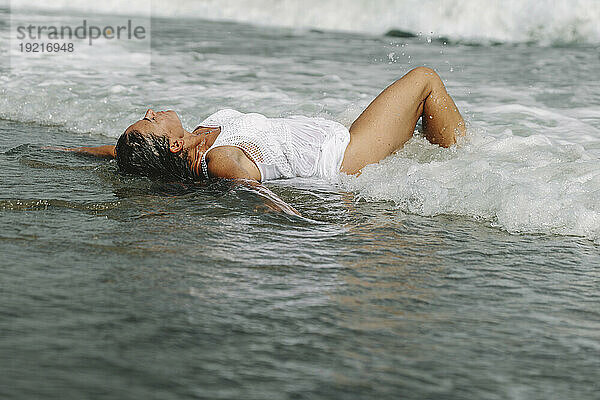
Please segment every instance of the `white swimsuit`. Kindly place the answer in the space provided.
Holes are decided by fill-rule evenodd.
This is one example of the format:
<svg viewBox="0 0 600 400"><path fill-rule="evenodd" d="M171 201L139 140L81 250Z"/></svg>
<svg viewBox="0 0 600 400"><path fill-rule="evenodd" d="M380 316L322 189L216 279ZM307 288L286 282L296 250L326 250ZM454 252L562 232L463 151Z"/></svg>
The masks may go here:
<svg viewBox="0 0 600 400"><path fill-rule="evenodd" d="M257 113L243 113L230 109L224 109L213 114L200 123L201 127L220 127L221 130L214 143L204 154L201 161L204 175L208 178L206 155L213 148L221 146L234 146L240 148L256 165L260 171L261 181L283 178L302 177L316 177L332 179L338 175L346 148L350 139L349 131L342 124L319 117L292 116L284 118L269 118Z"/></svg>

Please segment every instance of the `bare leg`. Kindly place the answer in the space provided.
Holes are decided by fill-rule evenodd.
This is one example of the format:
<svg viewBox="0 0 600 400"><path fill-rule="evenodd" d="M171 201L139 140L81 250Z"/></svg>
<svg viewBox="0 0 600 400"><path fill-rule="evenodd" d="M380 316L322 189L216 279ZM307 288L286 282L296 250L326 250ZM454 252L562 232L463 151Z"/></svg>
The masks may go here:
<svg viewBox="0 0 600 400"><path fill-rule="evenodd" d="M464 135L465 131L464 121L452 99L447 92L439 76L432 69L425 67L417 67L389 86L377 96L354 122L350 128L351 139L344 156L341 170L349 174L356 174L366 165L376 163L401 148L412 136L418 119L422 117L425 136L432 143L447 147L455 143L457 135Z"/></svg>
<svg viewBox="0 0 600 400"><path fill-rule="evenodd" d="M434 71L435 77L432 81L432 90L424 102L422 121L424 133L427 139L434 144L438 144L443 147L449 147L456 142L456 136L465 136L466 130L464 121L453 100L447 92L445 87L438 75Z"/></svg>

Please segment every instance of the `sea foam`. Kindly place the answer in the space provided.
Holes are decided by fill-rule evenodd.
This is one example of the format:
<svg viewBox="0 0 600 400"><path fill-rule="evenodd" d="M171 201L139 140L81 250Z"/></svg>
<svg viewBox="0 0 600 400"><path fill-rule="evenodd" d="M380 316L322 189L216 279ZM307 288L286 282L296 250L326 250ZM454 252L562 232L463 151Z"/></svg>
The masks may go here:
<svg viewBox="0 0 600 400"><path fill-rule="evenodd" d="M459 1L435 0L424 2L420 0L313 0L295 1L263 0L171 0L166 7L164 2L156 0L150 1L143 0L90 2L85 0L57 0L50 2L33 2L22 0L11 0L11 6L15 9L28 9L32 8L138 16L174 18L197 18L213 20L226 20L264 25L382 34L389 30L396 29L432 37L443 36L453 39L516 42L569 43L600 43L600 3L596 0L514 0L483 2L479 0L465 0Z"/></svg>
<svg viewBox="0 0 600 400"><path fill-rule="evenodd" d="M430 144L422 137L413 137L402 150L377 164L366 166L359 177L343 176L342 183L343 188L357 193L358 199L393 201L401 211L428 216L444 214L461 215L488 221L493 225L514 233L544 233L582 236L596 241L600 240L600 172L596 160L578 144L560 145L541 134L521 137L508 134L500 138L491 137L475 130L450 149L444 149Z"/></svg>

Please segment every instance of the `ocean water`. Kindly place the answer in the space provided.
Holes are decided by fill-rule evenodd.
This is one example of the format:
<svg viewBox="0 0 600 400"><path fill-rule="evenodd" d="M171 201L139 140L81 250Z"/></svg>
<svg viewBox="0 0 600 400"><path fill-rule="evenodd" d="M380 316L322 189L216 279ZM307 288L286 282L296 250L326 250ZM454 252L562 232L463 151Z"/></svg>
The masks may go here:
<svg viewBox="0 0 600 400"><path fill-rule="evenodd" d="M0 224L0 399L196 399L362 399L366 398L595 399L600 391L600 254L600 79L600 10L596 1L491 2L484 10L474 2L430 1L420 10L413 1L301 2L247 1L104 2L95 6L83 1L28 4L17 0L0 5ZM419 64L438 70L468 124L468 135L449 150L430 145L419 133L398 153L352 177L344 176L335 184L309 179L278 180L265 184L303 214L302 219L266 212L259 197L224 183L195 187L121 176L114 162L50 150L43 147L110 144L148 108L177 110L187 129L223 107L275 117L297 114L330 118L348 126L380 91ZM14 27L35 23L79 24L85 19L102 26L130 19L147 27L147 40L96 41L75 40L76 54L23 54L18 51ZM385 36L391 29L414 33L412 37Z"/></svg>

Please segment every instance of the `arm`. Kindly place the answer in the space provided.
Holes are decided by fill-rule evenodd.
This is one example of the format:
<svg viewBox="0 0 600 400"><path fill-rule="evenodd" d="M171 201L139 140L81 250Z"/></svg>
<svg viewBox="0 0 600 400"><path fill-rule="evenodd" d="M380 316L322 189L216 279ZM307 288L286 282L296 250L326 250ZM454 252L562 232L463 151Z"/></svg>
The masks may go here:
<svg viewBox="0 0 600 400"><path fill-rule="evenodd" d="M234 179L233 182L243 186L264 199L265 206L274 211L286 213L287 215L302 216L295 208L288 204L261 183L254 180L242 179Z"/></svg>
<svg viewBox="0 0 600 400"><path fill-rule="evenodd" d="M53 150L66 151L87 154L92 155L97 157L110 158L115 158L115 145L102 145L104 146L90 147L64 148L47 146L49 147L43 147L46 149Z"/></svg>
<svg viewBox="0 0 600 400"><path fill-rule="evenodd" d="M207 167L210 176L229 180L233 183L241 186L255 193L263 199L266 207L272 210L285 213L289 215L301 216L300 213L259 182L260 174L254 164L248 160L244 154L236 151L238 150L229 151L226 149L216 149L211 151L207 157L208 163Z"/></svg>

